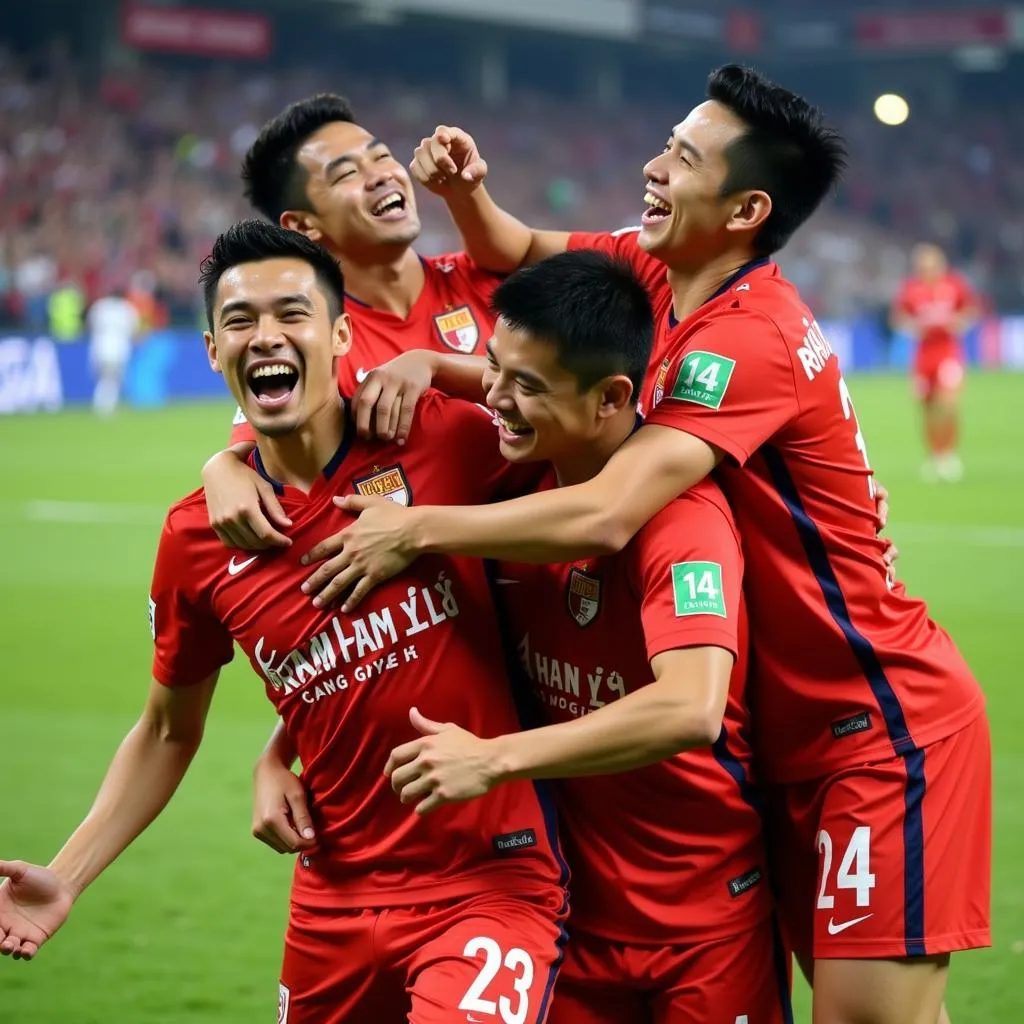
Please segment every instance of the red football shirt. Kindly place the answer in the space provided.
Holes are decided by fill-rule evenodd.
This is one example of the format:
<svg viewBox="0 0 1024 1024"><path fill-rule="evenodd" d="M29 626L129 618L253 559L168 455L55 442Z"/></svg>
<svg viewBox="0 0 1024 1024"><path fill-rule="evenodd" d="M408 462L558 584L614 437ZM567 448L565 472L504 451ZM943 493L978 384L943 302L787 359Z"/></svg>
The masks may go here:
<svg viewBox="0 0 1024 1024"><path fill-rule="evenodd" d="M918 278L910 278L903 283L895 304L899 310L921 322L923 329L918 342L923 347L956 345L959 339L955 326L956 316L975 304L976 300L972 288L964 277L954 272L950 271L933 281L929 281Z"/></svg>
<svg viewBox="0 0 1024 1024"><path fill-rule="evenodd" d="M351 616L334 609L317 610L299 588L310 571L298 563L302 553L352 520L332 503L333 496L352 493L384 495L402 503L472 504L532 485L537 476L508 466L499 454L492 419L480 407L430 394L421 403L407 445L361 441L349 426L343 444L308 496L291 487L278 488L293 523L291 548L257 553L226 550L209 528L203 492L194 492L169 510L158 552L150 602L155 641L154 677L167 686L188 686L206 677L231 659L233 640L249 658L299 754L317 828L318 847L296 865L292 898L303 904L344 907L383 906L440 901L497 888L525 890L565 881L555 836L553 806L541 805L542 788L523 781L503 786L479 800L447 806L422 819L399 801L382 772L391 749L417 736L407 718L412 704L437 721L453 720L486 737L521 728L504 667L503 653L484 565L475 559L427 556L372 593Z"/></svg>
<svg viewBox="0 0 1024 1024"><path fill-rule="evenodd" d="M352 321L352 346L346 357L339 360L339 387L342 395L352 395L368 371L407 351L418 349L435 349L444 353L481 354L493 331L494 318L489 309L490 296L503 277L477 267L465 252L421 259L425 274L423 289L406 318L372 307L346 295L345 309ZM239 411L235 417L230 442L255 441L255 435Z"/></svg>
<svg viewBox="0 0 1024 1024"><path fill-rule="evenodd" d="M929 618L926 605L889 578L876 532L874 486L865 443L838 361L808 308L774 263L760 260L744 268L682 323L673 319L666 281L656 301L660 311L656 350L644 389L647 423L684 429L728 454L715 475L731 504L744 541L746 595L751 623L753 660L750 695L763 774L774 782L810 778L874 758L910 752L960 729L984 709L982 691L950 637ZM634 235L580 237L579 242L641 258Z"/></svg>
<svg viewBox="0 0 1024 1024"><path fill-rule="evenodd" d="M732 517L719 488L708 480L678 498L646 524L621 554L560 565L500 564L497 582L508 632L548 721L558 722L580 717L653 681L650 660L662 651L713 644L737 654L723 732L713 748L694 750L630 773L560 780L556 785L572 870L572 922L575 929L631 944L677 944L735 934L763 919L771 911L758 813L751 802L749 735L744 699L746 664L746 625L741 600L742 557Z"/></svg>

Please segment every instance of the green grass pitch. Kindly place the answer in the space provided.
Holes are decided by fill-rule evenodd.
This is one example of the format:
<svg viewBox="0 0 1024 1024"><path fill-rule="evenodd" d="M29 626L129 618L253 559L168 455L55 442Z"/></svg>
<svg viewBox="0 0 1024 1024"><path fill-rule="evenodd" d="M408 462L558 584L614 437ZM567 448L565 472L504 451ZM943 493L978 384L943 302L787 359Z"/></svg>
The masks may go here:
<svg viewBox="0 0 1024 1024"><path fill-rule="evenodd" d="M201 462L225 435L232 410L226 403L120 414L101 422L85 412L0 420L0 749L4 766L0 794L0 857L47 861L86 810L115 746L136 717L149 681L148 584L163 506L197 484ZM83 898L62 932L31 965L0 959L0 1021L14 1024L244 1024L273 1018L290 864L249 838L250 768L274 720L259 683L240 662L223 676L202 751L170 809ZM954 1022L1024 1021L1024 801L1024 713L1017 644L1024 628L1024 432L1021 413L1024 376L975 374L968 380L965 445L966 479L959 486L920 484L917 418L904 379L861 376L850 380L873 463L892 495L891 531L901 550L900 574L958 640L987 691L994 738L996 791L993 949L955 957L948 1000ZM798 992L798 1020L808 1019L806 992Z"/></svg>

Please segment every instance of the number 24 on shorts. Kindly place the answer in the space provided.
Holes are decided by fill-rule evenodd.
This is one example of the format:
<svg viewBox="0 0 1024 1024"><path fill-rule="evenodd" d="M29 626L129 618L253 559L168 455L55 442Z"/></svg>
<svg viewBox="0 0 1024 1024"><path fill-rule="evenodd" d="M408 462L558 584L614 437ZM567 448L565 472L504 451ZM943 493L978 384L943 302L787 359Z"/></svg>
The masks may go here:
<svg viewBox="0 0 1024 1024"><path fill-rule="evenodd" d="M870 903L870 892L875 886L875 875L870 872L870 847L871 831L870 826L858 826L854 830L839 865L835 881L836 889L856 891L856 907L868 907ZM833 839L827 830L819 830L817 837L817 847L821 857L821 881L817 902L817 909L834 909L835 896L826 892L833 860Z"/></svg>
<svg viewBox="0 0 1024 1024"><path fill-rule="evenodd" d="M535 974L533 960L526 951L518 947L513 947L503 956L499 944L491 937L479 936L468 940L462 955L474 959L482 952L485 957L484 964L459 1004L459 1009L467 1012L467 1021L473 1022L477 1020L473 1015L478 1013L493 1017L497 1010L504 1024L525 1024L529 1010L529 993ZM502 994L496 1001L484 997L503 966L514 973L513 986L515 1001Z"/></svg>

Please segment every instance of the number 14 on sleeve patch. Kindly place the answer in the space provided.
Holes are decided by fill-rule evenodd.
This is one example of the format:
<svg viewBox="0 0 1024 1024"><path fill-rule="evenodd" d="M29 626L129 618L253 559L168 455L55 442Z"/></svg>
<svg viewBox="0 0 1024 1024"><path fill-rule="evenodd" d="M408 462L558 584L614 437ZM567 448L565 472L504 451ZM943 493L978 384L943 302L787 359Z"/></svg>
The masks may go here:
<svg viewBox="0 0 1024 1024"><path fill-rule="evenodd" d="M703 351L690 351L683 359L677 376L669 397L679 400L690 402L714 409L719 409L736 364L734 360L714 353Z"/></svg>
<svg viewBox="0 0 1024 1024"><path fill-rule="evenodd" d="M720 563L701 561L692 561L672 564L671 568L675 613L676 617L683 617L693 615L714 615L726 618L727 614L722 587L722 572Z"/></svg>

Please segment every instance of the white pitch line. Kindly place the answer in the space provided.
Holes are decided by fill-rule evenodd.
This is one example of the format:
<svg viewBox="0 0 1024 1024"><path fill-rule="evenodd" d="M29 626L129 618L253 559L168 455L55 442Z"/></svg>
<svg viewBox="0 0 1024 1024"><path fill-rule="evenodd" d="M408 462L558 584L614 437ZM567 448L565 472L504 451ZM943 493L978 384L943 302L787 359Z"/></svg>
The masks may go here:
<svg viewBox="0 0 1024 1024"><path fill-rule="evenodd" d="M37 500L24 503L0 503L0 518L13 518L41 522L56 522L86 525L149 525L162 523L168 507L146 504ZM955 543L981 547L1012 548L1024 547L1024 528L999 525L912 523L893 522L888 530L899 542L937 544Z"/></svg>

